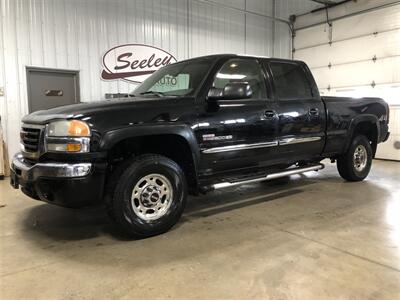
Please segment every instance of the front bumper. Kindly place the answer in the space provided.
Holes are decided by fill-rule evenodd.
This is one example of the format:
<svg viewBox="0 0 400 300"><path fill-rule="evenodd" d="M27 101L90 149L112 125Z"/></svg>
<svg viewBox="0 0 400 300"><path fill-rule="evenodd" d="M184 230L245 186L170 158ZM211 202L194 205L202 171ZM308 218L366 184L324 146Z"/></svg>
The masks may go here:
<svg viewBox="0 0 400 300"><path fill-rule="evenodd" d="M72 207L80 207L101 202L103 194L103 189L105 176L106 164L97 162L85 162L75 163L53 162L32 164L25 160L21 153L14 156L11 166L11 178L10 183L15 189L21 186L21 190L30 197L39 200L63 206Z"/></svg>

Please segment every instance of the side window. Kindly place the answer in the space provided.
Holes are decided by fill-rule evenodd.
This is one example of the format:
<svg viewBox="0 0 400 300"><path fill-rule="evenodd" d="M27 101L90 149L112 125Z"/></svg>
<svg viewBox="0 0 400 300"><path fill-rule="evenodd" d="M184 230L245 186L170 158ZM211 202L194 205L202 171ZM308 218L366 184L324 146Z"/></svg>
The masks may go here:
<svg viewBox="0 0 400 300"><path fill-rule="evenodd" d="M231 59L225 63L216 75L211 90L212 94L216 95L221 94L225 86L229 83L237 82L241 82L249 84L252 90L252 95L251 99L260 99L267 98L266 93L265 81L260 64L256 60L244 59Z"/></svg>
<svg viewBox="0 0 400 300"><path fill-rule="evenodd" d="M284 63L272 62L270 65L274 80L275 87L276 91L275 91L279 99L313 98L310 85L301 66L293 63Z"/></svg>

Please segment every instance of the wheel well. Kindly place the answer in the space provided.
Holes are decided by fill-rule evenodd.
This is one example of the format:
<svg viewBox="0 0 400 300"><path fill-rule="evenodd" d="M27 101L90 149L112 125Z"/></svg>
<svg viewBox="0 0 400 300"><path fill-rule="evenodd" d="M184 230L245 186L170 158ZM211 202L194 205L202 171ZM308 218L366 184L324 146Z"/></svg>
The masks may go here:
<svg viewBox="0 0 400 300"><path fill-rule="evenodd" d="M134 156L151 153L163 155L178 163L184 172L187 180L190 191L196 193L197 189L197 180L195 163L194 162L191 149L187 141L182 136L171 134L164 135L155 135L135 137L125 139L117 143L109 150L108 161L112 172L115 167L123 161Z"/></svg>
<svg viewBox="0 0 400 300"><path fill-rule="evenodd" d="M352 138L353 138L358 135L363 135L367 137L371 144L372 149L373 153L373 158L375 155L377 147L378 133L376 125L374 123L366 121L364 121L357 124L353 132L353 134Z"/></svg>

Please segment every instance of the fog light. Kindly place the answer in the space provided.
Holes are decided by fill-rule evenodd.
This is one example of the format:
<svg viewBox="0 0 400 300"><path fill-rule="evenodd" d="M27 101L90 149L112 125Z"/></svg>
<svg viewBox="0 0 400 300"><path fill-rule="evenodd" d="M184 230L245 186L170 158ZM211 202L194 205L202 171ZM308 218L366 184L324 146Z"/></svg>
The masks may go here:
<svg viewBox="0 0 400 300"><path fill-rule="evenodd" d="M71 171L70 175L72 176L70 177L78 177L88 175L91 169L91 164L83 163L82 164L76 165L74 167Z"/></svg>

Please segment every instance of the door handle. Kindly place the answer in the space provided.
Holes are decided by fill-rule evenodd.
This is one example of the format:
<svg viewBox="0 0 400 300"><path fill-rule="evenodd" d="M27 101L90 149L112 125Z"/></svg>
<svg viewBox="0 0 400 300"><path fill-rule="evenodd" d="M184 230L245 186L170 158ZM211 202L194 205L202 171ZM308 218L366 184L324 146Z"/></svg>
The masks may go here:
<svg viewBox="0 0 400 300"><path fill-rule="evenodd" d="M276 112L272 110L268 110L264 112L265 117L268 118L274 118L276 114Z"/></svg>
<svg viewBox="0 0 400 300"><path fill-rule="evenodd" d="M312 115L318 115L319 113L319 112L318 108L310 108L309 110L309 114Z"/></svg>

